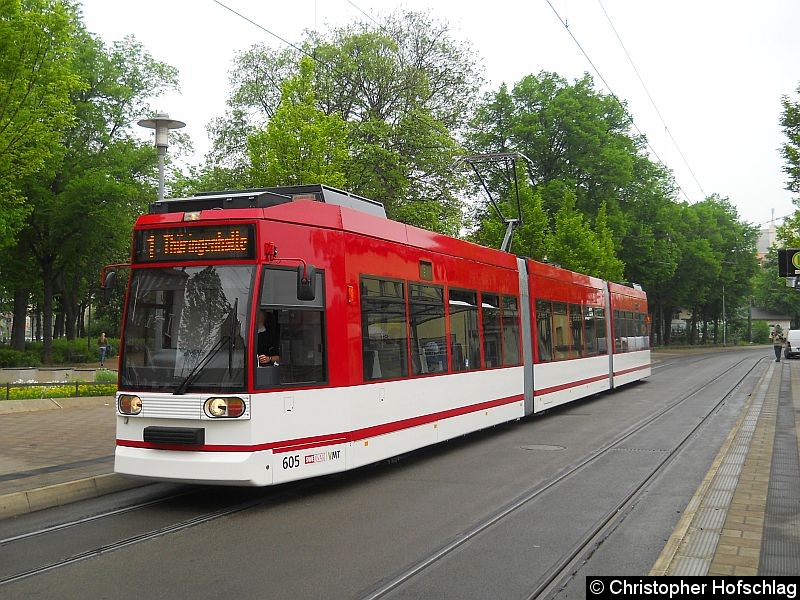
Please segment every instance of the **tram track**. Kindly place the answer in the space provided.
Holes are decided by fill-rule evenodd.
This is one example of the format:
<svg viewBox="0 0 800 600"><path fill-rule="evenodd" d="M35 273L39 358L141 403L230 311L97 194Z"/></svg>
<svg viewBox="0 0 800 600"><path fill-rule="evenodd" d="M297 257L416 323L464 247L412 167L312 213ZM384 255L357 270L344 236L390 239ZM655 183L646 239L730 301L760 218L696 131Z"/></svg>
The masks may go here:
<svg viewBox="0 0 800 600"><path fill-rule="evenodd" d="M388 595L429 571L431 567L448 557L452 557L468 542L486 533L535 499L576 474L649 425L708 388L714 381L710 381L684 392L657 411L638 420L619 435L576 462L560 470L548 481L517 495L515 499L465 531L403 572L394 576L364 597L377 599ZM0 587L151 540L168 536L233 515L307 494L330 484L329 478L302 481L261 492L257 498L252 498L158 527L147 528L109 543L99 543L51 560L40 561L39 565L0 576ZM702 425L762 361L763 357L748 369L677 446L672 449L658 467L621 504L608 511L602 520L548 571L548 575L540 581L527 597L538 597L545 592L549 592L574 571L570 569L600 543L605 532L615 525L635 504L637 496L667 465ZM0 549L11 554L17 544L29 543L37 538L47 544L50 536L73 529L124 516L138 510L149 510L180 498L202 498L201 494L208 494L204 491L188 491L44 528L0 540ZM724 377L754 357L745 357L715 376L714 380Z"/></svg>
<svg viewBox="0 0 800 600"><path fill-rule="evenodd" d="M680 452L692 440L743 382L766 358L761 356L711 408L670 451L644 479L615 506L604 515L589 532L573 546L572 550L555 563L546 577L527 593L525 597L531 599L542 597L554 598L563 586L565 581L574 577L578 569L616 528L621 524L635 507L649 485L678 457ZM736 366L748 359L743 359Z"/></svg>
<svg viewBox="0 0 800 600"><path fill-rule="evenodd" d="M196 492L183 492L175 494L171 494L154 500L150 500L119 508L102 512L84 517L67 521L20 534L0 539L0 548L12 543L30 539L36 537L61 531L103 519L122 515L145 508L161 505L177 498L184 497Z"/></svg>
<svg viewBox="0 0 800 600"><path fill-rule="evenodd" d="M462 548L483 534L487 534L521 509L562 483L578 474L620 445L703 391L754 357L745 357L723 371L713 379L686 392L670 404L639 420L615 438L577 462L565 468L548 481L524 492L514 500L460 534L454 539L363 596L361 600L379 600L401 590L404 586L425 575L433 566L454 555ZM736 381L674 447L670 449L654 469L587 531L572 547L550 566L545 575L524 594L524 598L552 597L564 580L572 577L577 569L573 566L579 564L600 545L607 534L617 526L634 507L643 492L679 454L686 445L741 385L744 381L766 358L761 357Z"/></svg>
<svg viewBox="0 0 800 600"><path fill-rule="evenodd" d="M119 550L140 543L176 533L229 516L272 503L276 504L303 493L320 484L319 480L308 480L288 484L278 489L270 488L268 496L248 500L215 510L197 515L177 522L141 532L116 541L92 547L46 563L8 575L0 575L0 588L5 585L72 565L81 561ZM202 490L193 490L175 494L73 520L2 539L0 545L4 552L12 553L15 545L40 537L59 533L69 529L89 524L95 524L103 520L124 516L136 511L156 507L180 498L201 497Z"/></svg>

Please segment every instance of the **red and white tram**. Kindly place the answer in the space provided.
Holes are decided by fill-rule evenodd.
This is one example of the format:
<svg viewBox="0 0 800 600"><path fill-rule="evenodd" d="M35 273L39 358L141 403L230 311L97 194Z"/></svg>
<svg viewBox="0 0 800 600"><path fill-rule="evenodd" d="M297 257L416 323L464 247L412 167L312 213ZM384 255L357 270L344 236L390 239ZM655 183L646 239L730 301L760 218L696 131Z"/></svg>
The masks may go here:
<svg viewBox="0 0 800 600"><path fill-rule="evenodd" d="M640 290L582 275L388 220L381 204L317 184L201 196L158 202L136 224L121 346L115 471L129 476L184 482L263 486L350 469L540 411L650 375L646 294ZM259 367L256 355L258 311L278 330L279 363Z"/></svg>

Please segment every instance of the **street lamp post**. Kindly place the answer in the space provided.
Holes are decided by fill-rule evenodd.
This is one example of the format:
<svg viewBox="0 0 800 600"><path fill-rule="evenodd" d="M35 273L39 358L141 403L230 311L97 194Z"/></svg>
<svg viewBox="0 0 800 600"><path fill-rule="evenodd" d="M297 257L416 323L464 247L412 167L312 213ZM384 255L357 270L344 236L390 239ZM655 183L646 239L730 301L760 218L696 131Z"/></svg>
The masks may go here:
<svg viewBox="0 0 800 600"><path fill-rule="evenodd" d="M159 180L158 201L164 200L164 174L165 158L168 146L169 130L185 127L185 123L181 121L170 119L168 113L158 113L154 118L138 120L138 125L146 128L155 129L155 146L158 150L159 164Z"/></svg>

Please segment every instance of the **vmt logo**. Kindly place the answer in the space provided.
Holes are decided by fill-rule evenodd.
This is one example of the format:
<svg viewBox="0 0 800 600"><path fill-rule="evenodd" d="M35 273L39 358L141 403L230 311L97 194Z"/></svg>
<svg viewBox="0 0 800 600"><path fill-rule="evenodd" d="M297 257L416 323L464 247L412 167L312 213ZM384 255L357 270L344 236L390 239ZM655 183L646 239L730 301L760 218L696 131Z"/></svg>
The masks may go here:
<svg viewBox="0 0 800 600"><path fill-rule="evenodd" d="M341 456L340 457L341 450L337 450L335 451L331 451L319 453L311 455L306 455L304 460L305 464L312 464L322 462L329 460L339 460Z"/></svg>
<svg viewBox="0 0 800 600"><path fill-rule="evenodd" d="M796 269L800 269L800 252L797 252L792 256L791 261L793 265Z"/></svg>

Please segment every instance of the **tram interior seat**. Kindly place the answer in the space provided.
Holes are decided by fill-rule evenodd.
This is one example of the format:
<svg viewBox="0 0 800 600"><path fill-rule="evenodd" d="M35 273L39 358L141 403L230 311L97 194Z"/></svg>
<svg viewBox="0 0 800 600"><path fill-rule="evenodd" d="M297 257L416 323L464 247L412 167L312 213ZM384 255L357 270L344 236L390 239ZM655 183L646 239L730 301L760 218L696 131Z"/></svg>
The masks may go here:
<svg viewBox="0 0 800 600"><path fill-rule="evenodd" d="M366 380L383 379L401 377L408 374L406 351L401 345L384 342L370 348L364 349L362 353L364 376Z"/></svg>
<svg viewBox="0 0 800 600"><path fill-rule="evenodd" d="M459 343L454 343L452 348L453 371L462 371L466 370L466 366L463 349L463 345Z"/></svg>
<svg viewBox="0 0 800 600"><path fill-rule="evenodd" d="M436 349L432 346L426 346L421 357L423 368L423 372L434 373L446 371L446 355L443 344L436 344Z"/></svg>
<svg viewBox="0 0 800 600"><path fill-rule="evenodd" d="M382 379L382 374L378 351L368 349L363 351L363 360L365 379Z"/></svg>
<svg viewBox="0 0 800 600"><path fill-rule="evenodd" d="M406 364L406 349L399 345L383 343L377 349L382 376L384 378L389 378L400 377L407 373Z"/></svg>

